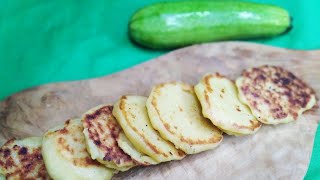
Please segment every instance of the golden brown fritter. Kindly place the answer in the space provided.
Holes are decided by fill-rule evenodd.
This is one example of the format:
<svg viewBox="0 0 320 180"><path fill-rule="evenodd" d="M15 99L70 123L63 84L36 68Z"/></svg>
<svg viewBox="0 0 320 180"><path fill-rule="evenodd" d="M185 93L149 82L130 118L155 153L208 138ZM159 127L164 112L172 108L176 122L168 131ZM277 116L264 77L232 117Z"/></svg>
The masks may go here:
<svg viewBox="0 0 320 180"><path fill-rule="evenodd" d="M224 132L230 135L245 135L252 134L256 132L261 128L261 124L251 113L250 109L239 100L238 95L237 89L234 83L229 79L217 73L215 74L208 74L204 76L201 80L195 87L195 91L198 98L201 104L204 117L210 119L213 124L219 128Z"/></svg>
<svg viewBox="0 0 320 180"><path fill-rule="evenodd" d="M116 140L122 130L112 114L113 106L109 105L103 105L97 107L90 110L84 114L82 120L84 128L84 133L86 138L87 148L93 159L97 159L101 163L107 166L107 167L116 169L122 171L126 170L139 164L136 162L119 147Z"/></svg>
<svg viewBox="0 0 320 180"><path fill-rule="evenodd" d="M152 90L146 104L151 124L160 134L163 138L173 143L177 149L181 149L188 154L193 154L217 147L221 142L223 138L222 136L222 132L211 123L208 119L204 118L201 112L201 106L194 91L193 86L180 82L173 82L156 85Z"/></svg>
<svg viewBox="0 0 320 180"><path fill-rule="evenodd" d="M162 138L156 130L152 126L149 118L147 113L146 104L147 98L142 96L123 96L114 104L113 114L122 128L126 136L137 150L146 154L158 162L164 162L174 160L179 160L185 157L185 153L182 151L175 148L172 143Z"/></svg>
<svg viewBox="0 0 320 180"><path fill-rule="evenodd" d="M110 179L116 171L108 168L96 161L92 159L87 151L85 142L85 138L83 134L83 126L80 119L72 119L65 122L64 126L59 126L55 128L51 129L44 134L42 146L42 153L45 164L49 174L52 178L56 180L73 179L92 179L96 180L100 179L103 180Z"/></svg>
<svg viewBox="0 0 320 180"><path fill-rule="evenodd" d="M4 174L7 180L14 179L32 179L43 180L50 179L45 166L41 153L41 149L42 137L31 137L22 140L18 140L12 139L5 143L0 149L0 174Z"/></svg>
<svg viewBox="0 0 320 180"><path fill-rule="evenodd" d="M249 106L252 112L257 118L260 121L267 124L272 124L287 123L298 119L301 114L305 111L312 108L316 103L316 99L314 91L304 82L292 73L280 67L264 65L260 67L244 70L241 77L237 79L236 83L239 91L239 96L241 100Z"/></svg>

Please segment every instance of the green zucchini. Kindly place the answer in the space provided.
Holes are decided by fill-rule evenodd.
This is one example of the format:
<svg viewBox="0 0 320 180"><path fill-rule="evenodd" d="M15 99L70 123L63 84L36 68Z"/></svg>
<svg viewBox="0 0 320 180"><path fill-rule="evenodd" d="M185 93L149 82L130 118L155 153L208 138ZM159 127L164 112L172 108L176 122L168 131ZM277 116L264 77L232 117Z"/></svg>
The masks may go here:
<svg viewBox="0 0 320 180"><path fill-rule="evenodd" d="M290 26L290 18L288 12L282 8L271 5L253 3L249 2L231 1L182 1L178 2L166 2L154 4L138 11L131 17L129 25L129 33L131 38L137 43L150 48L161 49L175 48L193 44L207 42L223 40L243 39L274 36L285 32Z"/></svg>

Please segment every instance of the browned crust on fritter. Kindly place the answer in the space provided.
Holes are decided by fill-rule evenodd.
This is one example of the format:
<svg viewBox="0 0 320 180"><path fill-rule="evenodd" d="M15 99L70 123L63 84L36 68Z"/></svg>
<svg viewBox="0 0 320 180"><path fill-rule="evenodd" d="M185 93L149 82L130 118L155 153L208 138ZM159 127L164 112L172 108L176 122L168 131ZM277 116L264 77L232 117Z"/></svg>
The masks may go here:
<svg viewBox="0 0 320 180"><path fill-rule="evenodd" d="M204 76L203 81L205 85L206 89L210 94L211 92L212 94L213 90L210 85L210 79L214 77L221 78L226 78L218 73L214 73L216 74L208 74Z"/></svg>
<svg viewBox="0 0 320 180"><path fill-rule="evenodd" d="M20 146L14 143L15 139L11 139L3 145L0 149L0 166L7 172L6 177L8 179L44 179L42 180L50 179L45 167L43 159L41 153L41 147L35 148L26 147ZM15 160L12 156L16 155Z"/></svg>
<svg viewBox="0 0 320 180"><path fill-rule="evenodd" d="M105 161L111 161L117 164L125 163L132 164L139 164L135 161L121 149L118 145L116 140L121 132L121 127L117 122L112 114L113 106L109 105L105 105L91 113L86 114L83 119L84 128L88 128L89 137L95 144L105 155L103 159ZM108 141L108 143L105 142Z"/></svg>
<svg viewBox="0 0 320 180"><path fill-rule="evenodd" d="M250 120L250 122L251 126L247 126L239 125L236 123L233 124L233 126L239 129L248 129L252 131L254 131L261 126L261 123L259 121L255 120Z"/></svg>
<svg viewBox="0 0 320 180"><path fill-rule="evenodd" d="M57 150L59 154L61 154L64 158L69 160L76 166L80 167L101 166L101 164L97 161L91 159L90 156L87 151L85 145L85 139L83 133L83 127L81 126L70 125L70 119L65 122L65 124L64 128L57 130L53 132L49 132L45 135L48 136L55 136L57 146ZM70 138L69 141L65 138L66 135L71 136L72 136L72 143L76 143L84 146L80 148L81 149L70 146ZM73 158L76 156L81 156L79 155L83 156L78 158Z"/></svg>
<svg viewBox="0 0 320 180"><path fill-rule="evenodd" d="M294 74L280 67L264 65L260 67L244 70L242 74L243 78L243 83L240 89L248 102L250 107L260 112L263 111L256 105L263 103L269 106L272 117L277 120L280 120L287 117L288 115L292 116L295 121L298 117L298 113L297 113L300 109L305 108L310 100L311 96L315 96L314 91L305 83L301 79L297 78ZM277 88L272 88L266 84L270 84Z"/></svg>
<svg viewBox="0 0 320 180"><path fill-rule="evenodd" d="M208 139L204 140L199 139L195 140L196 139L187 138L177 133L178 132L172 129L177 127L171 127L170 124L166 123L166 122L162 117L159 109L158 106L156 98L153 95L151 102L151 103L155 109L156 113L157 113L158 117L164 126L167 131L173 135L179 138L181 142L185 142L185 143L193 145L210 144L216 143L221 141L222 137L222 136L216 137L218 136L214 136ZM155 86L154 91L153 89L154 94L160 96L160 89L166 85L169 84L175 85L178 83L165 83L167 84L163 84ZM195 94L193 87L188 85L184 83L179 83L184 86L183 91L184 89L187 93L194 94ZM199 113L201 113L200 110Z"/></svg>
<svg viewBox="0 0 320 180"><path fill-rule="evenodd" d="M212 93L213 91L210 84L210 78L213 78L226 79L232 82L234 82L233 81L222 75L218 73L214 73L216 74L209 74L203 77L205 86L206 87L204 92L206 103L208 104L209 108L209 109L213 106L210 102L209 97L209 93ZM236 124L238 123L234 123L231 125L239 129L247 129L253 131L254 131L261 126L261 122L260 122L256 120L250 120L250 122L251 126L247 126ZM223 95L225 92L225 91L223 88L220 93L220 97L223 99L224 98ZM241 110L237 108L236 110L240 112Z"/></svg>
<svg viewBox="0 0 320 180"><path fill-rule="evenodd" d="M126 112L125 107L126 109L125 100L127 99L126 96L122 96L120 99L120 102L119 107L124 116L124 118L129 126L142 138L144 142L150 149L157 154L160 154L167 158L169 155L163 152L159 149L151 142L141 133L139 131L136 127L134 127L132 123L128 120L129 114L131 115L130 116L134 117L134 115ZM179 150L178 151L179 156L184 157L185 155L185 153ZM173 155L171 151L170 153L172 155Z"/></svg>
<svg viewBox="0 0 320 180"><path fill-rule="evenodd" d="M179 84L183 84L184 86L183 92L184 91L188 93L195 94L193 87L194 89L194 87L190 85L188 85L184 83L175 81L170 81L172 82L161 83L156 85L155 88L155 89L159 89L167 85L168 84L176 85Z"/></svg>

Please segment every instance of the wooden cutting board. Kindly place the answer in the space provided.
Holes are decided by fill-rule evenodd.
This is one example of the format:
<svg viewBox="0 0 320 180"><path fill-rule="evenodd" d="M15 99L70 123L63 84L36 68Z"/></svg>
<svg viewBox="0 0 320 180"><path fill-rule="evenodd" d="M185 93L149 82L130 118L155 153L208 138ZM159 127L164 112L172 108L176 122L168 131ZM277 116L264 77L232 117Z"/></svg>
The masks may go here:
<svg viewBox="0 0 320 180"><path fill-rule="evenodd" d="M122 95L148 95L153 85L163 82L172 81L181 81L195 85L205 73L219 72L233 79L239 76L242 70L249 67L267 64L281 66L291 71L310 85L320 95L320 51L296 51L242 42L224 42L209 44L197 45L174 51L163 56L115 74L95 79L51 84L33 88L14 95L8 98L0 104L0 146L6 140L12 137L23 137L35 135L40 136L47 129L62 123L69 118L78 117L87 110L102 103L113 103ZM320 119L319 102L316 107L304 114L302 118L295 122L276 126L264 126L254 135L242 137L226 136L218 148L198 154L189 156L181 161L167 162L156 166L141 168L135 168L127 172L116 175L115 179L129 178L134 179L302 179L306 172L310 159L317 123ZM88 66L88 71L92 70Z"/></svg>

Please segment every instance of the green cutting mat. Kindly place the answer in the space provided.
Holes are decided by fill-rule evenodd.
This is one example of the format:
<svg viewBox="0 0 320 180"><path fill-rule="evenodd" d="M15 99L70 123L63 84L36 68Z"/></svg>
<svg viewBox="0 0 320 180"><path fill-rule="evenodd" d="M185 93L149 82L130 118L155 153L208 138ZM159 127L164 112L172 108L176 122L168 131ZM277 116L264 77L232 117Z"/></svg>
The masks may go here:
<svg viewBox="0 0 320 180"><path fill-rule="evenodd" d="M0 0L0 99L26 88L50 82L82 79L106 75L135 65L164 53L163 51L150 51L134 46L127 38L127 23L131 14L139 8L160 0ZM320 0L309 0L305 1L299 0L252 0L254 1L278 5L288 10L294 19L293 23L294 29L287 34L273 39L255 41L266 44L296 49L320 49L320 25L319 21L320 13ZM320 157L314 153L320 153L318 147L318 152L314 151L312 168L314 173L308 177L320 178L320 168L314 164Z"/></svg>

